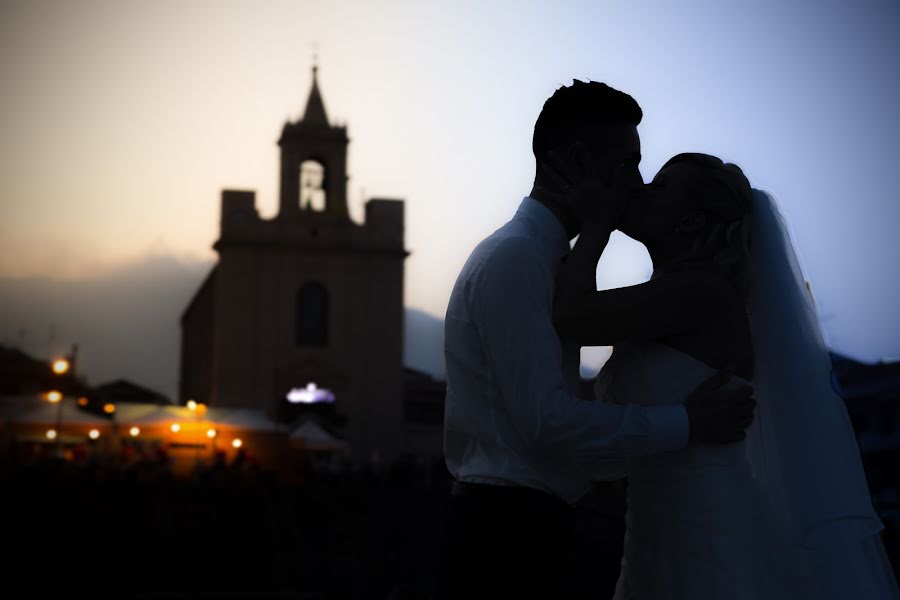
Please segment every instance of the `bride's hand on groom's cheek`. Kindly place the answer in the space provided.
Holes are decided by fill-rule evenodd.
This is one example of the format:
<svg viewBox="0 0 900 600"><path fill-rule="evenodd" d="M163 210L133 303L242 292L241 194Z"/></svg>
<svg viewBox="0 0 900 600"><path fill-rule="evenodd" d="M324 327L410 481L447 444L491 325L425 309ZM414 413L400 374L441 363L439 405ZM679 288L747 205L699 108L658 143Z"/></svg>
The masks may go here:
<svg viewBox="0 0 900 600"><path fill-rule="evenodd" d="M626 164L621 163L615 167L608 182L605 177L600 162L590 155L583 143L577 142L562 152L553 150L548 153L548 158L540 167L543 184L539 186L546 197L570 209L582 223L610 229L614 229L627 205L628 199L633 192L631 183L626 175Z"/></svg>

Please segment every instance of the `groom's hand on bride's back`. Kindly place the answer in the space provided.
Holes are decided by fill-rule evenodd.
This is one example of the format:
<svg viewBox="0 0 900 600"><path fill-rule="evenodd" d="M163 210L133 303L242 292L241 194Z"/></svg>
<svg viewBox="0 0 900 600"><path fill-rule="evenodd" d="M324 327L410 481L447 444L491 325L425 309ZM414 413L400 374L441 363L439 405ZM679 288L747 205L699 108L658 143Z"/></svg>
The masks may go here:
<svg viewBox="0 0 900 600"><path fill-rule="evenodd" d="M726 368L710 378L698 387L685 403L689 421L689 438L691 443L728 443L737 442L745 438L747 428L752 423L755 406L752 386L743 383L739 386L722 387L730 380L733 373L733 368Z"/></svg>

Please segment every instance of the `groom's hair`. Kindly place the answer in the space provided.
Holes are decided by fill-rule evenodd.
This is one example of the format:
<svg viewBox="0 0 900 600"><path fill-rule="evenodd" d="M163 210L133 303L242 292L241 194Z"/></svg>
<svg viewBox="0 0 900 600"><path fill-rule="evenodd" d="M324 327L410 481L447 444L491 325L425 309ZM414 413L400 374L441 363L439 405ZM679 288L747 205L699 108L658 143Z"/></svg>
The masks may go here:
<svg viewBox="0 0 900 600"><path fill-rule="evenodd" d="M533 138L533 151L538 164L545 161L550 150L579 141L583 142L589 149L602 150L605 141L601 139L587 139L596 129L587 125L622 124L638 125L642 119L642 111L637 102L629 95L600 82L573 80L573 85L560 87L544 104L535 124Z"/></svg>

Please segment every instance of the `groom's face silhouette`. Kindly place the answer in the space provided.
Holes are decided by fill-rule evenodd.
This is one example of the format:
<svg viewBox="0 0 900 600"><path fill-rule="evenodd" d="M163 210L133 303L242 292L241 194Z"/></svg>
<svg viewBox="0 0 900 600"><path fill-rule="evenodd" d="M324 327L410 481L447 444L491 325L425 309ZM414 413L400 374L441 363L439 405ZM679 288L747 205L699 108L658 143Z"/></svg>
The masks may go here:
<svg viewBox="0 0 900 600"><path fill-rule="evenodd" d="M617 166L622 165L621 175L624 179L623 183L627 186L642 186L643 182L639 168L641 157L641 144L637 126L624 123L612 123L592 128L593 139L589 140L588 147L593 158L596 162L604 182L608 185L612 184L612 178Z"/></svg>
<svg viewBox="0 0 900 600"><path fill-rule="evenodd" d="M575 163L577 168L583 172L593 172L601 181L604 187L610 188L614 185L613 178L617 168L621 165L620 177L623 181L615 183L618 188L620 183L622 190L639 190L643 188L643 181L639 168L641 157L640 138L635 125L623 123L611 123L613 124L591 125L585 127L585 136L582 142L587 150L587 156L570 155L569 160ZM592 198L581 199L584 202L631 202L631 197L625 198L603 195ZM592 165L584 164L590 160Z"/></svg>

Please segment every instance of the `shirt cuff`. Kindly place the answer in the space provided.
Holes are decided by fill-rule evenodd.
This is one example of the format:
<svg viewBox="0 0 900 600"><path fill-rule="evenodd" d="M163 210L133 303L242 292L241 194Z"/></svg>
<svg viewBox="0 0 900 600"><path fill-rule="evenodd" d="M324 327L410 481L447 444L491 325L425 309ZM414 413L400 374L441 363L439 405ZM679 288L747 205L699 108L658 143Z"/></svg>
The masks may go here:
<svg viewBox="0 0 900 600"><path fill-rule="evenodd" d="M689 422L686 408L680 404L675 405L659 405L651 407L646 407L646 417L650 427L651 437L655 442L659 451L677 450L687 446L689 438Z"/></svg>

